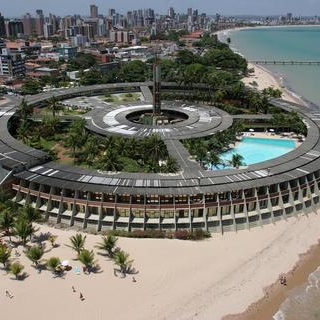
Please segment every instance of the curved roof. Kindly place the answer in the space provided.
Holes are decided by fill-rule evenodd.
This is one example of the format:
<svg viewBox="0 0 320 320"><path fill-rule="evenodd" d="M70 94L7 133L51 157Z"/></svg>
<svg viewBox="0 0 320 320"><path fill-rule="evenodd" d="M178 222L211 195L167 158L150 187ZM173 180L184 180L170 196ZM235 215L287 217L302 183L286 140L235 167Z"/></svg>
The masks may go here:
<svg viewBox="0 0 320 320"><path fill-rule="evenodd" d="M63 188L110 193L127 194L153 194L164 195L209 193L263 186L298 178L320 169L320 150L319 135L320 115L319 111L278 99L271 102L274 104L289 109L294 109L301 113L308 127L308 134L304 143L294 150L280 157L267 161L248 166L244 168L212 171L207 171L202 168L194 161L190 160L188 152L177 139L166 138L165 142L169 152L177 158L182 169L178 174L164 174L115 172L102 172L59 164L55 162L45 162L45 153L28 147L16 141L7 131L7 122L14 112L14 106L18 104L17 98L13 98L2 108L3 112L0 118L1 137L0 144L0 163L4 166L9 157L12 162L9 167L16 170L15 176L27 180ZM61 90L57 96L64 97L75 96L98 90L96 86L73 89ZM28 97L27 102L38 103L52 96L47 94L42 94L36 96ZM98 86L100 91L106 86L117 91L122 88L121 84ZM132 84L135 88L141 84ZM127 89L130 84L124 84ZM24 168L18 165L24 163Z"/></svg>

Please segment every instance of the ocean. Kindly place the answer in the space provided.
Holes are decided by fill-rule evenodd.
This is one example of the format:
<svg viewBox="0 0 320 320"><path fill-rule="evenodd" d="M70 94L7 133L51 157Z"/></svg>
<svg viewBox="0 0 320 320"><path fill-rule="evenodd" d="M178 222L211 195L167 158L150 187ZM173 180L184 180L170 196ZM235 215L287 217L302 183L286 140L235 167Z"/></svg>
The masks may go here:
<svg viewBox="0 0 320 320"><path fill-rule="evenodd" d="M238 52L245 56L248 60L285 60L308 61L320 61L320 26L291 26L289 27L266 27L227 31L220 34L219 38L223 41L229 36L231 40L230 45L234 51ZM282 304L279 310L274 316L274 320L313 320L320 319L320 267L309 275L308 282L302 286L298 287L291 291L288 297ZM262 65L283 80L284 85L290 90L307 101L315 105L320 106L320 65Z"/></svg>
<svg viewBox="0 0 320 320"><path fill-rule="evenodd" d="M313 61L320 61L320 26L292 26L288 27L264 27L227 31L221 34L220 38L222 39L229 36L231 40L230 46L237 52L241 53L249 60L280 60ZM319 83L320 75L320 65L262 65L267 68L279 78L281 77L285 86L299 96L312 103L320 106L320 97L319 93L320 87Z"/></svg>

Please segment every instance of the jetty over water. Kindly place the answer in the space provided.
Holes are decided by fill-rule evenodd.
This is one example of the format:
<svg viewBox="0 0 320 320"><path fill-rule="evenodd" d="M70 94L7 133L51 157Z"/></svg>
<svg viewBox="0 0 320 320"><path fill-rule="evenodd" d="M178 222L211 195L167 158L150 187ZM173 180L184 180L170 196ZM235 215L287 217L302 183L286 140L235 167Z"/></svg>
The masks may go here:
<svg viewBox="0 0 320 320"><path fill-rule="evenodd" d="M320 65L320 61L306 61L288 60L251 60L250 63L268 65Z"/></svg>

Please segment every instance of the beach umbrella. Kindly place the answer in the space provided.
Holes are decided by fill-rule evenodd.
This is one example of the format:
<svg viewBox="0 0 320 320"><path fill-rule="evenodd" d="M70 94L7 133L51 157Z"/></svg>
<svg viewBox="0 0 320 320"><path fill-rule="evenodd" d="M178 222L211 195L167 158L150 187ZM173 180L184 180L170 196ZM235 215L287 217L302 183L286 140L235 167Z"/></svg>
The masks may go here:
<svg viewBox="0 0 320 320"><path fill-rule="evenodd" d="M250 128L249 130L250 132L254 132L254 129Z"/></svg>
<svg viewBox="0 0 320 320"><path fill-rule="evenodd" d="M69 261L67 260L63 260L61 263L62 266L68 266L69 265Z"/></svg>

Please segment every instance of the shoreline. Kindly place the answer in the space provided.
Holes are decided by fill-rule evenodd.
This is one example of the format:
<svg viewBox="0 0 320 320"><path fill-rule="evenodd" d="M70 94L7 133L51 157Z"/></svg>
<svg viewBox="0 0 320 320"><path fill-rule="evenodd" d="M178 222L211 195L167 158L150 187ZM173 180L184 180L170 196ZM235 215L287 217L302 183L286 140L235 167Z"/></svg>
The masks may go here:
<svg viewBox="0 0 320 320"><path fill-rule="evenodd" d="M257 300L252 303L242 313L229 314L223 317L222 320L249 320L272 319L286 299L291 291L307 283L309 275L317 269L320 265L320 239L318 243L311 246L308 251L299 255L299 259L289 271L286 270L281 274L286 276L287 282L286 286L282 285L278 280L263 288L264 294L262 298ZM254 68L255 72L251 75L242 79L243 83L248 86L255 88L261 91L265 88L269 87L273 87L282 91L282 98L291 102L307 106L311 105L312 103L300 96L288 87L285 79L277 75L265 67L252 63L248 63L248 69ZM235 31L248 28L236 28L229 31ZM249 85L254 81L256 82L256 86Z"/></svg>
<svg viewBox="0 0 320 320"><path fill-rule="evenodd" d="M243 83L251 88L255 88L261 91L266 88L271 87L278 89L282 92L281 98L288 101L305 106L309 103L302 97L301 97L291 90L285 85L286 80L276 75L266 68L264 67L250 62L248 65L248 69L253 68L255 72L251 75L242 79ZM256 86L250 85L253 81L257 84Z"/></svg>
<svg viewBox="0 0 320 320"><path fill-rule="evenodd" d="M317 244L311 246L307 252L299 255L299 259L290 271L283 273L287 280L287 285L282 285L279 280L264 288L264 297L252 303L243 313L228 315L223 317L222 320L249 320L272 319L288 296L294 289L308 283L308 276L320 266L320 239Z"/></svg>
<svg viewBox="0 0 320 320"><path fill-rule="evenodd" d="M271 87L278 89L282 92L282 99L305 106L309 106L314 104L303 97L290 88L288 81L283 77L273 72L266 67L253 63L248 61L248 69L253 68L255 73L246 77L242 78L242 82L249 87L257 89L261 91L266 88ZM242 27L230 29L222 30L215 33L220 41L225 42L226 37L228 37L229 33L238 31L243 30L251 29L255 29L287 27L301 27L299 26L284 25L282 26L266 26L246 27ZM242 53L237 51L231 45L230 47L233 51L245 57ZM258 84L255 86L249 84L254 81ZM304 25L304 27L310 27L314 25ZM313 26L319 28L320 26Z"/></svg>

